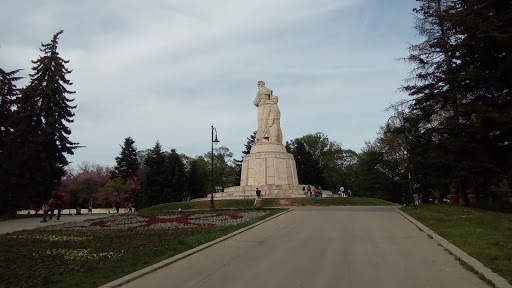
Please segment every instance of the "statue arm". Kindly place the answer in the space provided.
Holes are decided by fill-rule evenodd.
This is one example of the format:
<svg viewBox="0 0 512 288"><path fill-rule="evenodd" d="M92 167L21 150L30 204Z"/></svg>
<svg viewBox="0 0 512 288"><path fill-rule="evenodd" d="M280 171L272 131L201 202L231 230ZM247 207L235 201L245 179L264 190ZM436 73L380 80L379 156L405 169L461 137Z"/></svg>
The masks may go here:
<svg viewBox="0 0 512 288"><path fill-rule="evenodd" d="M258 93L257 93L255 98L253 102L255 106L259 106L259 105L261 98L260 94Z"/></svg>

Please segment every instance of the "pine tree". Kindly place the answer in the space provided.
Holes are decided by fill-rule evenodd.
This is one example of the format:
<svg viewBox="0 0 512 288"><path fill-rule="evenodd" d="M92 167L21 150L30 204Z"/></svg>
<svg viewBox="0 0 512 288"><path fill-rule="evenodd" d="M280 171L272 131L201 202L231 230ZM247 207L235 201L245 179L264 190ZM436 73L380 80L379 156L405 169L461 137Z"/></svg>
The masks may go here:
<svg viewBox="0 0 512 288"><path fill-rule="evenodd" d="M76 92L67 90L66 85L73 85L65 76L72 72L65 67L69 60L63 60L57 51L58 37L64 32L61 30L54 35L50 43L41 45L40 51L44 54L32 62L35 66L31 69L35 72L29 76L31 80L28 86L21 90L21 95L16 102L13 125L14 134L8 138L7 150L9 155L9 175L15 182L15 192L20 206L34 208L48 198L51 192L60 182L65 173L64 167L69 164L65 154L72 155L77 143L70 141L68 136L72 133L66 123L72 123L74 114L72 110L77 107L69 104L75 99L71 99L66 96Z"/></svg>
<svg viewBox="0 0 512 288"><path fill-rule="evenodd" d="M410 141L411 164L420 167L425 159L429 159L432 174L428 177L435 182L429 184L457 187L462 205L467 198L465 191L478 188L483 191L488 190L490 184L489 179L500 177L511 178L509 164L511 159L512 131L512 120L508 115L512 115L512 77L510 72L512 67L512 47L511 34L512 4L508 1L479 1L421 0L420 8L414 10L417 16L415 29L426 40L410 47L411 55L407 57L408 61L416 66L409 84L402 88L414 98L409 105L406 120L410 129L409 133L415 141Z"/></svg>
<svg viewBox="0 0 512 288"><path fill-rule="evenodd" d="M165 170L165 156L162 150L161 144L158 140L146 159L146 166L148 170L141 184L141 195L137 200L136 207L142 208L162 203L162 195L168 185Z"/></svg>
<svg viewBox="0 0 512 288"><path fill-rule="evenodd" d="M19 95L15 82L22 78L14 76L21 70L16 70L9 72L7 72L0 68L0 192L0 216L7 212L7 208L9 207L12 200L11 187L9 187L10 180L7 174L8 170L6 164L8 159L5 151L6 149L6 139L11 136L12 132L11 126L12 122L14 102Z"/></svg>
<svg viewBox="0 0 512 288"><path fill-rule="evenodd" d="M209 165L202 157L198 157L190 161L190 167L187 174L187 183L188 191L192 199L205 197L209 192L208 188L209 186L209 180L210 176Z"/></svg>
<svg viewBox="0 0 512 288"><path fill-rule="evenodd" d="M245 149L246 150L242 151L243 156L250 154L251 149L254 144L255 144L255 140L257 131L255 131L248 137L247 138L247 142L245 145ZM236 177L234 181L236 183L240 183L241 179L241 166L242 168L243 157L241 160L235 159L233 160L235 165L236 175Z"/></svg>
<svg viewBox="0 0 512 288"><path fill-rule="evenodd" d="M139 161L137 155L137 149L135 145L134 146L135 141L131 137L127 137L124 141L124 145L120 147L122 148L119 156L115 158L116 160L116 165L113 170L111 174L111 179L117 178L121 178L125 184L129 178L135 176L140 166Z"/></svg>
<svg viewBox="0 0 512 288"><path fill-rule="evenodd" d="M186 172L185 165L179 154L177 153L175 149L171 149L171 153L166 157L166 176L168 177L167 186L165 190L165 194L162 200L162 203L175 202L181 201L184 198L189 194L187 184L187 176Z"/></svg>

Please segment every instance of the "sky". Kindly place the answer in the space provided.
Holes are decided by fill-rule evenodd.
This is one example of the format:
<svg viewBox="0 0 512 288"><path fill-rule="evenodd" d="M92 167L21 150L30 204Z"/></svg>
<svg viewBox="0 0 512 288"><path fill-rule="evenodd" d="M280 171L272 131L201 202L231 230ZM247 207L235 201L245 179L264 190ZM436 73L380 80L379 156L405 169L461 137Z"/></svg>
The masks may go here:
<svg viewBox="0 0 512 288"><path fill-rule="evenodd" d="M18 75L26 78L16 83L21 88L28 83L33 61L40 56L41 43L49 43L56 32L64 30L59 39L58 51L63 59L70 61L66 67L74 71L66 76L74 84L67 89L74 91L74 123L68 124L72 131L70 140L84 146L67 158L74 165L86 162L114 166L125 138L131 136L138 150L151 149L158 140L166 152L172 149L192 157L203 155L211 150L211 125L215 127L220 143L215 147L225 146L239 159L249 136L257 129L257 108L253 104L257 89L257 81L263 80L279 99L283 143L305 135L320 132L346 149L351 149L359 153L365 146L365 141L374 141L380 128L393 113L385 108L409 96L397 90L408 76L412 67L398 59L407 56L409 45L420 42L413 28L412 9L418 5L415 0L267 0L249 1L231 0L143 1L125 0L51 1L20 0L3 2L0 11L0 68L6 70L25 69Z"/></svg>

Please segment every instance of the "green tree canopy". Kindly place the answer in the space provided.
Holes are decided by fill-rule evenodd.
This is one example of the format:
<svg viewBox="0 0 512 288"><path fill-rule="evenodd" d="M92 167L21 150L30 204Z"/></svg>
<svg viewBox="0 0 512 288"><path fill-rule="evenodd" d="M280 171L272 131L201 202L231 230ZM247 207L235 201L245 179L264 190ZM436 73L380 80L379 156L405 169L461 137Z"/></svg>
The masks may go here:
<svg viewBox="0 0 512 288"><path fill-rule="evenodd" d="M123 146L121 146L121 150L120 155L115 158L116 162L116 166L112 169L111 179L117 178L121 178L124 184L131 177L135 176L140 167L139 162L137 155L137 149L135 145L135 141L130 137L125 138Z"/></svg>
<svg viewBox="0 0 512 288"><path fill-rule="evenodd" d="M12 204L12 193L11 180L8 175L8 160L6 153L6 139L11 136L13 131L11 127L12 125L14 104L16 99L19 95L15 82L22 78L14 76L21 70L16 70L7 72L0 68L0 191L2 191L0 197L0 215L6 214L9 206Z"/></svg>
<svg viewBox="0 0 512 288"><path fill-rule="evenodd" d="M8 177L13 180L13 201L20 207L40 206L44 199L48 199L52 190L58 185L65 172L65 166L69 164L65 154L72 155L77 144L69 140L70 130L66 123L72 123L74 114L72 110L77 107L70 104L73 100L67 96L76 93L65 88L73 84L66 78L71 71L64 66L70 61L62 59L57 51L58 43L58 38L64 31L59 31L53 37L50 43L42 44L40 51L44 54L33 62L33 74L30 74L30 82L27 87L21 90L21 96L16 99L16 109L13 116L12 127L13 133L7 138L6 153L10 157L5 161L9 164Z"/></svg>
<svg viewBox="0 0 512 288"><path fill-rule="evenodd" d="M466 190L489 190L489 186L500 179L508 179L512 177L509 167L512 155L512 118L507 115L512 115L512 40L512 28L511 24L512 6L509 1L480 1L420 0L420 7L414 10L416 17L415 28L424 41L410 46L410 55L405 59L414 65L413 76L402 88L413 98L406 103L407 110L405 120L409 126L411 138L415 142L410 144L411 165L421 167L423 159L429 159L429 166L443 168L440 170L430 169L430 186L456 187L461 198L460 204L466 203Z"/></svg>

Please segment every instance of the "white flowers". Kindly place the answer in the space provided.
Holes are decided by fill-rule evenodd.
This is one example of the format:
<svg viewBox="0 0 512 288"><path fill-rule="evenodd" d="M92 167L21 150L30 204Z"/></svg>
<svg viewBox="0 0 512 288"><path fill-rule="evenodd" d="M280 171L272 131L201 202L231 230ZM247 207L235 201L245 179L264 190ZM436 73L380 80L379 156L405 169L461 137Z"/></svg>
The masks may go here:
<svg viewBox="0 0 512 288"><path fill-rule="evenodd" d="M104 229L130 231L141 229L167 229L187 227L208 226L230 226L245 222L255 218L260 217L269 213L268 211L227 211L229 212L204 213L200 212L183 214L178 214L151 216L145 215L117 215L110 217L87 222L66 223L61 225L53 226L48 226L41 228L48 230L75 230Z"/></svg>

